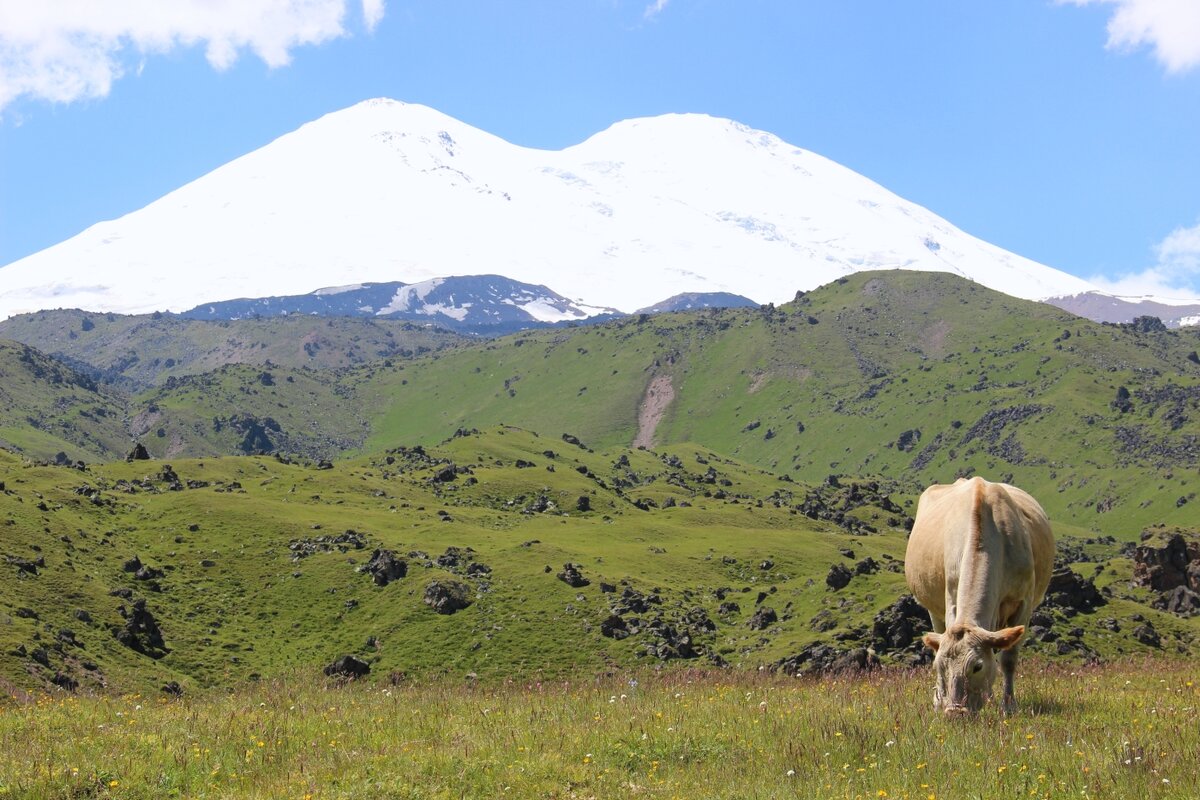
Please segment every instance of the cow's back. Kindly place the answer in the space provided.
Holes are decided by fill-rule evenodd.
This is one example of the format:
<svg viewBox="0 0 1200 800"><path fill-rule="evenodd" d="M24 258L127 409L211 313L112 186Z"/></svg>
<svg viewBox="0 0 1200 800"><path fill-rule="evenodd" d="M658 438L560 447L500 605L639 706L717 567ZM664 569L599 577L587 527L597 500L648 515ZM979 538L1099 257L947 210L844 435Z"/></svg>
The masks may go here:
<svg viewBox="0 0 1200 800"><path fill-rule="evenodd" d="M1004 585L1000 594L1011 602L1025 600L1030 611L1040 602L1048 585L1054 557L1054 541L1046 515L1035 499L1019 488L1001 483L991 483L977 477L958 480L955 484L930 486L920 498L905 557L905 574L910 589L920 604L938 619L945 619L948 581L953 593L958 587L964 551L982 546L972 536L992 537L988 546L1002 548L1003 574L988 576L987 580L1000 580Z"/></svg>

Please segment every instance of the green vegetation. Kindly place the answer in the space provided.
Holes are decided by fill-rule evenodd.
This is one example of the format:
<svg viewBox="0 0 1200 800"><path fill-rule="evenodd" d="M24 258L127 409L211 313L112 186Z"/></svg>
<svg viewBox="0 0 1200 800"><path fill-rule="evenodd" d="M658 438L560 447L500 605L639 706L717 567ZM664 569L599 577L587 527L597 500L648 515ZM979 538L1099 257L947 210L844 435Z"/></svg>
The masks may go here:
<svg viewBox="0 0 1200 800"><path fill-rule="evenodd" d="M324 688L308 674L202 698L176 700L143 696L47 698L0 709L0 796L19 798L111 797L116 798L448 798L471 797L558 798L843 798L857 800L986 797L1084 797L1096 800L1195 798L1200 792L1194 756L1200 747L1195 671L1178 664L1130 662L1106 667L1027 666L1018 683L1023 709L1007 719L990 706L977 720L950 722L937 718L929 702L929 674L894 671L859 678L813 681L742 672L619 673L597 679L495 683L434 682Z"/></svg>
<svg viewBox="0 0 1200 800"><path fill-rule="evenodd" d="M691 442L800 480L819 482L828 474L879 475L914 492L928 483L970 474L1013 480L1036 494L1057 522L1130 540L1148 523L1187 524L1194 514L1200 471L1200 330L1154 331L1092 323L1048 306L1007 297L950 275L898 271L855 274L779 308L717 310L635 317L599 326L537 331L439 349L462 338L407 326L401 334L371 320L297 318L219 324L164 319L138 325L96 317L79 341L108 331L109 351L90 370L109 375L113 349L150 349L136 363L157 366L139 380L159 385L132 398L109 392L110 428L118 420L158 458L280 451L317 459L376 452L399 443L432 445L461 428L512 424L543 431L570 430L599 447L628 446L637 437L664 445ZM54 431L9 428L8 443L35 457L120 457L130 446L69 419ZM75 324L70 312L46 313L6 323L5 334L35 331L51 346L50 325ZM331 339L316 360L297 349L317 331ZM166 354L186 338L197 355L164 368ZM20 408L51 407L53 398L34 398ZM646 401L652 381L659 389L660 405ZM325 357L357 346L353 357ZM385 352L415 357L383 359Z"/></svg>
<svg viewBox="0 0 1200 800"><path fill-rule="evenodd" d="M200 321L165 314L127 315L70 310L56 310L24 314L0 321L0 339L16 340L49 354L95 378L135 392L181 377L203 373L231 364L263 365L269 363L286 368L337 369L388 359L403 360L466 342L470 339L441 329L392 320L328 318L305 315L231 321Z"/></svg>
<svg viewBox="0 0 1200 800"><path fill-rule="evenodd" d="M187 691L282 675L293 665L324 665L347 653L368 661L375 676L477 673L481 677L586 674L647 663L724 663L750 669L779 662L820 641L841 649L874 646L885 658L908 662L921 648L911 640L884 646L872 626L905 591L901 565L912 498L871 482L843 479L838 486L799 484L695 446L597 451L511 427L454 437L438 447L395 449L329 467L257 457L122 462L86 468L37 466L0 452L0 529L7 580L0 583L0 675L18 689L58 685L152 692L174 680ZM1069 534L1062 544L1082 575L1109 589L1108 604L1087 614L1049 612L1070 656L1108 659L1158 649L1138 639L1129 617L1139 613L1151 622L1166 652L1191 652L1200 624L1148 606L1154 593L1130 588L1132 561L1118 556L1116 542L1072 546ZM436 580L462 583L472 604L452 615L437 614L425 601L426 588ZM162 633L161 645L134 646L121 639L140 598ZM407 564L407 574L381 587L362 571L377 547L389 550ZM615 612L633 627L626 638L604 635L603 624ZM557 577L567 563L576 564L589 584L573 588ZM825 579L835 563L856 573L837 591ZM1032 650L1058 654L1059 643L1030 641ZM766 608L777 618L751 621Z"/></svg>

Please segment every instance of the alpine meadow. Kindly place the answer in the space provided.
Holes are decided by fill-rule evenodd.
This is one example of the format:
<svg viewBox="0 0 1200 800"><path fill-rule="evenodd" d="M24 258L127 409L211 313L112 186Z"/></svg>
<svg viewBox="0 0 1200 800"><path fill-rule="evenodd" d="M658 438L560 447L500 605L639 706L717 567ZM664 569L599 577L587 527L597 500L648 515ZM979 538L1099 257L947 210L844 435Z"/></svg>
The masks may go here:
<svg viewBox="0 0 1200 800"><path fill-rule="evenodd" d="M1200 797L1200 186L1200 7L1195 0L1022 0L988 3L398 0L107 0L103 3L0 1L0 800L1195 800Z"/></svg>

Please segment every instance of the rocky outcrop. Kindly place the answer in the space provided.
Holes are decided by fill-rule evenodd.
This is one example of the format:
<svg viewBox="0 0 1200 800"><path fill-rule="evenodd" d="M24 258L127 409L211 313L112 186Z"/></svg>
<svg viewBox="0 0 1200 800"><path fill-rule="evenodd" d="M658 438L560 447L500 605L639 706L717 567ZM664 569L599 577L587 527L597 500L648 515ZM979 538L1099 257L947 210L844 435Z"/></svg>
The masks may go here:
<svg viewBox="0 0 1200 800"><path fill-rule="evenodd" d="M790 676L860 672L878 668L880 664L878 657L867 649L861 647L843 651L819 642L807 645L797 654L783 659L772 665L772 669Z"/></svg>
<svg viewBox="0 0 1200 800"><path fill-rule="evenodd" d="M366 676L370 671L370 664L352 655L345 655L324 667L324 674L328 677L338 677L353 680Z"/></svg>
<svg viewBox="0 0 1200 800"><path fill-rule="evenodd" d="M557 574L557 578L573 588L579 588L589 585L590 581L583 576L580 565L569 562L564 564L562 571Z"/></svg>
<svg viewBox="0 0 1200 800"><path fill-rule="evenodd" d="M1186 541L1181 534L1175 533L1161 546L1146 544L1138 546L1134 553L1133 582L1135 586L1145 587L1159 591L1169 591L1179 586L1186 586L1194 592L1200 592L1200 543Z"/></svg>
<svg viewBox="0 0 1200 800"><path fill-rule="evenodd" d="M1046 606L1063 609L1069 616L1077 612L1089 612L1098 607L1107 604L1106 600L1096 587L1093 581L1080 576L1068 567L1060 566L1053 571L1044 602Z"/></svg>
<svg viewBox="0 0 1200 800"><path fill-rule="evenodd" d="M118 642L131 649L155 659L161 658L169 651L166 647L163 635L154 617L146 607L146 601L140 598L132 602L132 610L126 611L123 605L119 610L125 619L125 625L113 629L113 633Z"/></svg>
<svg viewBox="0 0 1200 800"><path fill-rule="evenodd" d="M841 564L833 564L826 577L826 584L835 591L839 590L848 585L854 574L848 568Z"/></svg>
<svg viewBox="0 0 1200 800"><path fill-rule="evenodd" d="M423 601L439 614L448 615L469 607L472 603L469 587L457 581L437 580L427 585L424 594Z"/></svg>
<svg viewBox="0 0 1200 800"><path fill-rule="evenodd" d="M403 578L407 573L407 562L397 557L394 552L386 549L377 548L368 562L359 568L359 572L371 575L376 586L386 586L389 582Z"/></svg>
<svg viewBox="0 0 1200 800"><path fill-rule="evenodd" d="M871 641L874 651L882 653L908 653L923 656L926 650L918 637L932 629L929 615L912 594L905 594L875 616L871 631Z"/></svg>

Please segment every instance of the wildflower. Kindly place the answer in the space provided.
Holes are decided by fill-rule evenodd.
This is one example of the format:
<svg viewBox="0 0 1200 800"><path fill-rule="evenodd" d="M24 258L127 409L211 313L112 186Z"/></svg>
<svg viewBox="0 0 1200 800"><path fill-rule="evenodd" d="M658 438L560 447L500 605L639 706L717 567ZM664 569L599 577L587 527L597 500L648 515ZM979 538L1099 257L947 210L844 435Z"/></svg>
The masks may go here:
<svg viewBox="0 0 1200 800"><path fill-rule="evenodd" d="M793 777L795 774L795 770L793 769L789 769L786 774L789 777Z"/></svg>
<svg viewBox="0 0 1200 800"><path fill-rule="evenodd" d="M109 782L109 787L111 788L115 788L119 787L120 783L118 780L114 779Z"/></svg>

